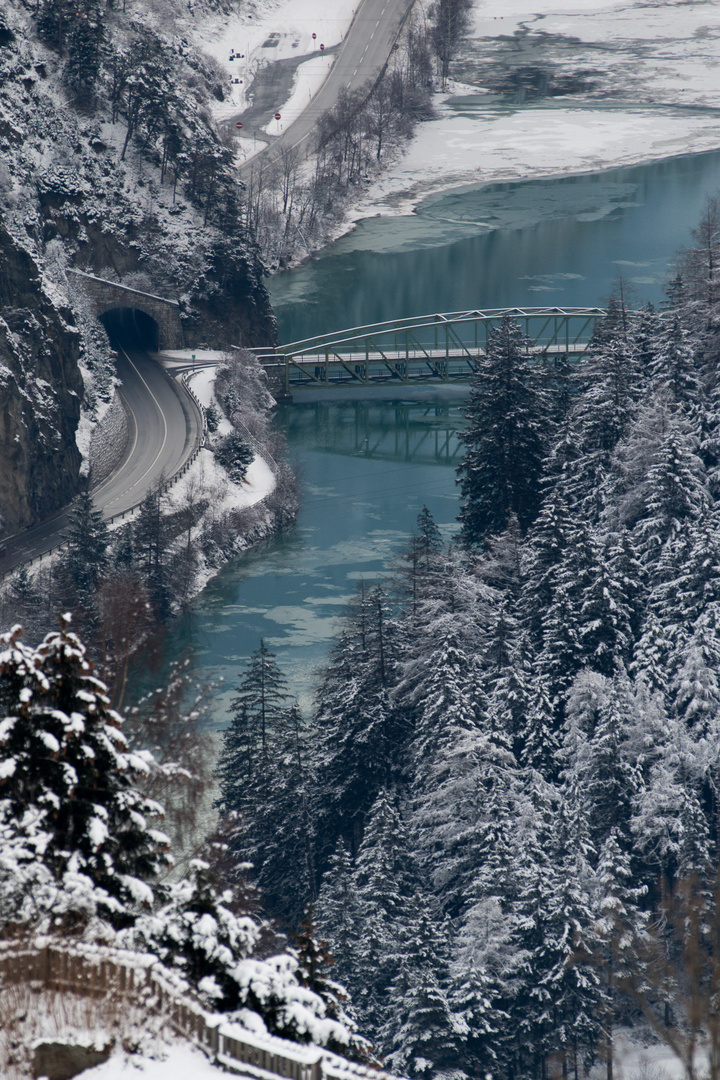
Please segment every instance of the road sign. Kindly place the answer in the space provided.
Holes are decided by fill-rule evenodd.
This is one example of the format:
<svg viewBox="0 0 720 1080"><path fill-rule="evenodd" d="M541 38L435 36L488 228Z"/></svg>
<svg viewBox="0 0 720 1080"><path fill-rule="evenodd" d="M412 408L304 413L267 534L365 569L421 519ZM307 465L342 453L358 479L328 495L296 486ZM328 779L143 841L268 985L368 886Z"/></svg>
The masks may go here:
<svg viewBox="0 0 720 1080"><path fill-rule="evenodd" d="M316 40L317 36L318 35L314 32L313 31L312 36L313 41Z"/></svg>
<svg viewBox="0 0 720 1080"><path fill-rule="evenodd" d="M274 115L275 120L279 121L281 118L281 114L278 112L277 111Z"/></svg>
<svg viewBox="0 0 720 1080"><path fill-rule="evenodd" d="M243 123L239 121L236 123L236 127L239 131L240 130L243 128Z"/></svg>
<svg viewBox="0 0 720 1080"><path fill-rule="evenodd" d="M324 44L320 44L319 48L322 52L325 48Z"/></svg>

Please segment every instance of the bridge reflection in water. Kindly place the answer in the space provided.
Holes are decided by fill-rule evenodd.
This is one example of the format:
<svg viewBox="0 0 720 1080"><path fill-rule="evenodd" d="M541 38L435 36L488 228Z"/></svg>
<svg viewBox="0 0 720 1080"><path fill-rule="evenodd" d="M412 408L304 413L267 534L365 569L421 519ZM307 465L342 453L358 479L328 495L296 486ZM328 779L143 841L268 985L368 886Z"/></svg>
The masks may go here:
<svg viewBox="0 0 720 1080"><path fill-rule="evenodd" d="M450 401L429 402L424 401L315 401L292 407L287 414L288 431L292 445L306 444L316 451L378 460L412 462L416 464L454 466L460 463L462 452L457 433L464 425L463 404L454 398Z"/></svg>
<svg viewBox="0 0 720 1080"><path fill-rule="evenodd" d="M304 340L259 353L273 388L290 394L293 387L348 387L378 384L415 385L464 381L472 377L478 357L485 353L490 334L508 317L519 325L526 339L525 349L529 357L577 356L585 351L598 322L606 313L600 308L555 308L542 308L477 310L423 316L353 328Z"/></svg>

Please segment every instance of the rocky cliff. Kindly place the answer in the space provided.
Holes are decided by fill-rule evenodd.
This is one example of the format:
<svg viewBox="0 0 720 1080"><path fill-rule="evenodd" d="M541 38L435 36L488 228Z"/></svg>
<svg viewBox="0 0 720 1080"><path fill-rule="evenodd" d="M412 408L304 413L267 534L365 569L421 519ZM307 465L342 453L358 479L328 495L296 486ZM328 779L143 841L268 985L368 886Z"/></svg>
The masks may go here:
<svg viewBox="0 0 720 1080"><path fill-rule="evenodd" d="M77 489L81 457L75 440L83 388L78 362L80 339L69 308L57 306L44 287L36 262L0 224L0 502L3 532L10 533L46 516L69 501Z"/></svg>
<svg viewBox="0 0 720 1080"><path fill-rule="evenodd" d="M32 5L15 4L0 11L0 477L0 537L52 513L71 499L88 464L92 424L105 410L114 393L113 357L108 340L66 272L74 267L179 301L187 345L269 345L277 336L257 248L243 221L242 192L235 177L232 155L214 127L207 106L209 95L222 96L222 74L173 31L174 0L128 7L89 0L40 0Z"/></svg>

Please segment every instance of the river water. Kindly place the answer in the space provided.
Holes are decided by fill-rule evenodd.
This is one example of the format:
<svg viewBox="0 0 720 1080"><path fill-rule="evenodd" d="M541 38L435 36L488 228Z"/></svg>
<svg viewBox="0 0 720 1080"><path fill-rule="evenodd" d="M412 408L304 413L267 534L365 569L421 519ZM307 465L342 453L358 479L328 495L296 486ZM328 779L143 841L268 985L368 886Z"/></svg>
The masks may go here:
<svg viewBox="0 0 720 1080"><path fill-rule="evenodd" d="M712 153L578 177L467 188L429 199L412 218L371 218L305 265L269 280L282 342L398 317L479 307L602 304L620 273L634 286L636 302L660 302L670 266L699 218L707 194L718 189L720 154ZM277 657L304 709L309 707L317 669L324 663L338 616L360 580L377 581L403 549L423 504L429 507L446 536L452 536L457 512L455 469L458 459L457 429L462 425L463 393L456 388L442 391L416 389L412 399L391 400L370 389L349 401L346 391L303 391L294 403L277 411L302 482L302 507L294 528L225 568L185 614L169 628L163 649L169 658L185 654L198 677L216 682L214 719L222 724L239 674L262 637Z"/></svg>

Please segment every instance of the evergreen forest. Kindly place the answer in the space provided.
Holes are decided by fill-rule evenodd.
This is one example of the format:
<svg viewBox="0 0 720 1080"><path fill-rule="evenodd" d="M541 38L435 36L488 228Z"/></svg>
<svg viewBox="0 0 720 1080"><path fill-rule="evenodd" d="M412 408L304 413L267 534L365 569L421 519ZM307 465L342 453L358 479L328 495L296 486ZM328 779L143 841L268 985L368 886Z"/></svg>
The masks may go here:
<svg viewBox="0 0 720 1080"><path fill-rule="evenodd" d="M692 1077L696 1046L709 1039L712 1076L720 1039L717 1015L720 810L720 285L717 268L720 204L709 198L692 247L680 259L660 309L633 310L622 281L583 358L550 362L529 351L517 325L508 316L478 359L462 435L459 530L449 545L426 508L400 560L382 584L361 585L338 631L309 722L302 720L273 654L261 643L238 684L218 769L220 814L231 826L231 849L247 863L267 911L287 929L297 928L309 910L335 962L333 976L348 988L360 1029L390 1070L409 1077L578 1077L595 1063L612 1075L612 1039L619 1028L647 1026L670 1045Z"/></svg>

